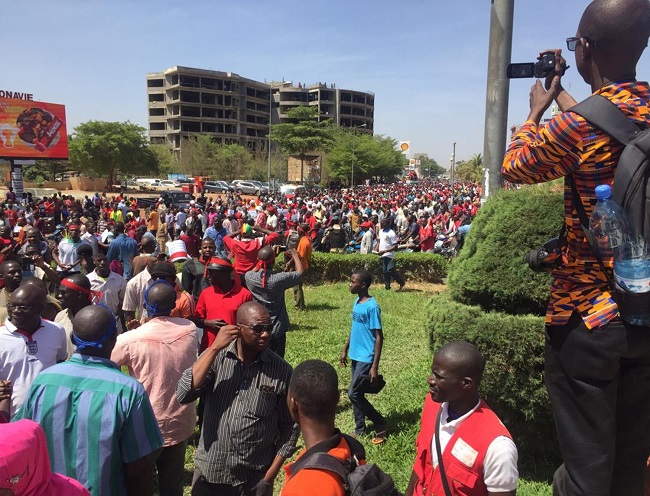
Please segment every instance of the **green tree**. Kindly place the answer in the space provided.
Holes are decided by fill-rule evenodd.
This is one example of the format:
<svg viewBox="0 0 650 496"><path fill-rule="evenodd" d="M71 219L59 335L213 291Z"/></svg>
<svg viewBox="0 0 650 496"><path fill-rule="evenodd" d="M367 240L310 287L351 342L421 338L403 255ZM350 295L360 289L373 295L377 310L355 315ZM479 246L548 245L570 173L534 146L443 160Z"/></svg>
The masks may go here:
<svg viewBox="0 0 650 496"><path fill-rule="evenodd" d="M461 181L469 181L480 182L483 176L483 168L482 155L479 153L472 155L469 160L457 162L455 168L456 171L455 178Z"/></svg>
<svg viewBox="0 0 650 496"><path fill-rule="evenodd" d="M145 173L154 174L158 172L159 164L156 154L148 146L144 128L129 122L88 121L76 127L69 143L70 164L81 172L93 172L108 179L108 183L112 185L115 175L119 172L133 174Z"/></svg>
<svg viewBox="0 0 650 496"><path fill-rule="evenodd" d="M181 173L181 166L176 160L172 152L167 145L159 144L154 144L149 146L150 148L157 158L159 165L159 171L163 174L170 174Z"/></svg>
<svg viewBox="0 0 650 496"><path fill-rule="evenodd" d="M220 165L218 177L227 179L229 181L247 176L250 172L251 167L253 160L251 153L244 147L238 144L228 144L219 146L218 158Z"/></svg>
<svg viewBox="0 0 650 496"><path fill-rule="evenodd" d="M319 121L318 111L316 107L299 106L286 112L290 122L274 125L271 130L270 137L285 153L297 155L301 158L301 182L303 182L304 159L309 152L325 152L330 149L334 140L333 135L333 127L329 120Z"/></svg>
<svg viewBox="0 0 650 496"><path fill-rule="evenodd" d="M336 140L326 160L326 169L330 177L346 181L349 185L352 181L356 184L370 178L389 180L401 173L406 162L406 158L396 149L397 141L391 138L378 135L359 134L349 131L341 130L336 133Z"/></svg>
<svg viewBox="0 0 650 496"><path fill-rule="evenodd" d="M420 160L420 170L423 176L428 177L441 175L446 173L447 171L444 167L440 166L435 159L431 158L425 153L419 153L414 155L415 160Z"/></svg>

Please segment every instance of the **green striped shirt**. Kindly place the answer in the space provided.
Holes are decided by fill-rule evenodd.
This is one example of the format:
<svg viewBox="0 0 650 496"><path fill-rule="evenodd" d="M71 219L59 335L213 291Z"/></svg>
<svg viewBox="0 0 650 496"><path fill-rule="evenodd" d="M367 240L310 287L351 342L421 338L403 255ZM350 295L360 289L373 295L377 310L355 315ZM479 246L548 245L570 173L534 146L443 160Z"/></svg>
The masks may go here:
<svg viewBox="0 0 650 496"><path fill-rule="evenodd" d="M75 353L68 361L52 366L41 373L34 381L23 406L16 416L16 420L26 418L34 420L42 426L46 434L53 472L62 473L79 481L88 488L93 496L124 495L126 491L123 464L133 462L153 452L163 445L162 438L147 395L142 385L135 379L121 373L119 367L110 360Z"/></svg>

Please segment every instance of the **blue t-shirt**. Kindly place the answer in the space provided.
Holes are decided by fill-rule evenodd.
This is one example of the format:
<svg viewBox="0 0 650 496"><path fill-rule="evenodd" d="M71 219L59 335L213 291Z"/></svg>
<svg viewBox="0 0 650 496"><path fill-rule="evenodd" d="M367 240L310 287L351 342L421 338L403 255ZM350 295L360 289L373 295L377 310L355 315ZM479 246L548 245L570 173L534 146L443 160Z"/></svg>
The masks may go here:
<svg viewBox="0 0 650 496"><path fill-rule="evenodd" d="M382 329L381 320L380 309L375 299L371 297L363 303L359 303L359 298L356 299L352 311L352 322L350 338L349 357L353 360L368 363L372 363L374 356L374 349L376 340L374 330Z"/></svg>

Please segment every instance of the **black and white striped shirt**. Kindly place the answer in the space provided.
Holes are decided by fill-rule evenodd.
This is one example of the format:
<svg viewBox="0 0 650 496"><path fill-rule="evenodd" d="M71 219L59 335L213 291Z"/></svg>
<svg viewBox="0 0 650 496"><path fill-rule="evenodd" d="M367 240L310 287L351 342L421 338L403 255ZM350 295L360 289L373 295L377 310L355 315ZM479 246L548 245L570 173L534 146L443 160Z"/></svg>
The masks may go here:
<svg viewBox="0 0 650 496"><path fill-rule="evenodd" d="M185 370L178 384L176 394L180 403L188 403L204 395L205 403L201 436L195 457L195 467L211 483L237 485L264 474L277 454L288 458L294 453L299 431L291 418L286 400L292 367L270 350L263 351L252 365L246 367L237 357L236 340L217 355L204 384L197 390L192 390L192 368Z"/></svg>

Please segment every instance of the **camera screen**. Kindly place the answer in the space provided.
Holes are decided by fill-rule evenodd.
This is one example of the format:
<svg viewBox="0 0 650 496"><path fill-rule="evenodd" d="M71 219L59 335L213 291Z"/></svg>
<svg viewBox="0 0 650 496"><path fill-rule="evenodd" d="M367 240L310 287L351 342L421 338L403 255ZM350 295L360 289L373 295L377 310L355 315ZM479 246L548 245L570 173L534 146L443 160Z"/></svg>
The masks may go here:
<svg viewBox="0 0 650 496"><path fill-rule="evenodd" d="M507 77L512 79L513 78L532 78L534 75L534 63L514 63L508 65L507 70Z"/></svg>

